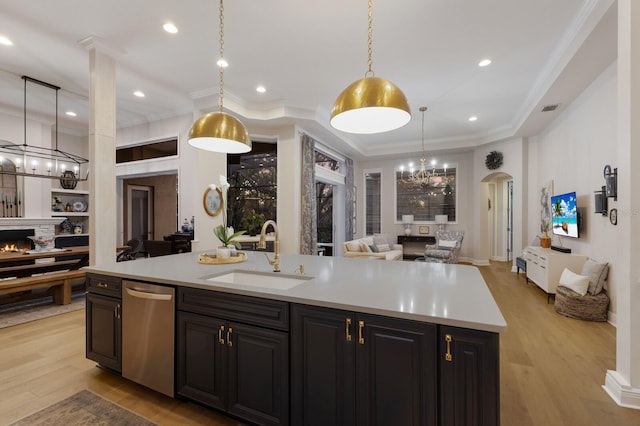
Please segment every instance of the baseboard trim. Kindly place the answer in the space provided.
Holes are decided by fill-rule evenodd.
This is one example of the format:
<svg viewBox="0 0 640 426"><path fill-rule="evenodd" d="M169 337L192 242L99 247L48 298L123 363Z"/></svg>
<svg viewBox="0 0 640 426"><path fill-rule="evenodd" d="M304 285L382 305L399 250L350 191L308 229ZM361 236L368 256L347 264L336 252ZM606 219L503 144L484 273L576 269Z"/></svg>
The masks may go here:
<svg viewBox="0 0 640 426"><path fill-rule="evenodd" d="M629 385L627 381L616 371L611 370L607 370L605 381L603 388L618 405L623 407L635 409L640 409L640 388L635 388Z"/></svg>

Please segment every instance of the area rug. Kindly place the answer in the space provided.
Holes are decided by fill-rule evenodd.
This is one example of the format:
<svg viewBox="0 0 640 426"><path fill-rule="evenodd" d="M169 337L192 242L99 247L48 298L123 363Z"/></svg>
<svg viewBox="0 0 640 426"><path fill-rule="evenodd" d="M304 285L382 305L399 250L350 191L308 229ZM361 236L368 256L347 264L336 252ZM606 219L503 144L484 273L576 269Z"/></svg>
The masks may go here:
<svg viewBox="0 0 640 426"><path fill-rule="evenodd" d="M109 425L128 426L151 426L158 425L87 390L83 390L63 400L11 424L18 426L36 426L40 425L55 426Z"/></svg>
<svg viewBox="0 0 640 426"><path fill-rule="evenodd" d="M70 304L64 305L58 305L54 303L52 297L47 297L4 305L0 306L0 329L32 321L86 308L85 307L85 296L84 292L76 292L72 294L72 300Z"/></svg>

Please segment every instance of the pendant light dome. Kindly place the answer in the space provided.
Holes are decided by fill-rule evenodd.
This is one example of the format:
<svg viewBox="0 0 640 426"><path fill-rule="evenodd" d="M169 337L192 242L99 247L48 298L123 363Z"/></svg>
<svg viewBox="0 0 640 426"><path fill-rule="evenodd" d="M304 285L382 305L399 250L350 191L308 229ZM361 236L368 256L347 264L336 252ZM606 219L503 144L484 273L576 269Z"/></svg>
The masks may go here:
<svg viewBox="0 0 640 426"><path fill-rule="evenodd" d="M411 115L410 109L405 95L396 85L389 81L375 76L372 69L372 0L368 0L368 69L364 78L356 81L343 90L335 102L330 117L330 124L338 130L350 133L365 134L381 133L399 128L405 125L410 121Z"/></svg>
<svg viewBox="0 0 640 426"><path fill-rule="evenodd" d="M223 111L224 88L224 66L222 66L220 60L224 59L224 9L223 0L219 1L219 111L206 114L197 119L193 124L189 132L188 143L197 148L210 151L228 153L245 153L251 151L252 143L246 128L241 121Z"/></svg>

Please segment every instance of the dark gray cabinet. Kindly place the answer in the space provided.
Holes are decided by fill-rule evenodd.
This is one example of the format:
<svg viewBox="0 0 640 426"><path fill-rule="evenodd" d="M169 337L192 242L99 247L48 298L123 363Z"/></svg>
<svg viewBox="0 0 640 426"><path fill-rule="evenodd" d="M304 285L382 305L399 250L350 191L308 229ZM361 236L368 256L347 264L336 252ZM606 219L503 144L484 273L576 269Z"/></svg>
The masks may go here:
<svg viewBox="0 0 640 426"><path fill-rule="evenodd" d="M476 425L496 425L500 424L499 371L499 334L447 326L439 326L439 333L440 352L439 356L440 372L440 398L441 424L449 426Z"/></svg>
<svg viewBox="0 0 640 426"><path fill-rule="evenodd" d="M292 305L292 424L309 425L393 424L414 425L435 425L437 420L437 351L436 326L412 321L302 305Z"/></svg>
<svg viewBox="0 0 640 426"><path fill-rule="evenodd" d="M122 356L121 295L121 279L91 274L87 274L86 285L87 290L86 305L86 357L114 371L121 372Z"/></svg>
<svg viewBox="0 0 640 426"><path fill-rule="evenodd" d="M288 303L201 290L178 288L177 338L177 393L182 396L255 423L268 425L289 424L289 358Z"/></svg>

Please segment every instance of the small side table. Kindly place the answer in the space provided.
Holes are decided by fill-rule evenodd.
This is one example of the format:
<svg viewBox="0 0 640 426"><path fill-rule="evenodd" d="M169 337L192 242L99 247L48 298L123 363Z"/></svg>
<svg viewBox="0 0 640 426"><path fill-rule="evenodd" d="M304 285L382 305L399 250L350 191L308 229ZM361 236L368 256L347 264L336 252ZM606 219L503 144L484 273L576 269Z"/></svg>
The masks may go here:
<svg viewBox="0 0 640 426"><path fill-rule="evenodd" d="M521 257L517 257L516 260L517 274L519 274L521 268L525 273L525 277L526 275L526 270L527 268L526 261L525 259Z"/></svg>

